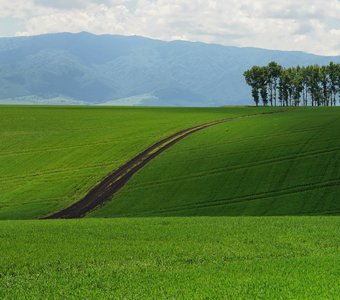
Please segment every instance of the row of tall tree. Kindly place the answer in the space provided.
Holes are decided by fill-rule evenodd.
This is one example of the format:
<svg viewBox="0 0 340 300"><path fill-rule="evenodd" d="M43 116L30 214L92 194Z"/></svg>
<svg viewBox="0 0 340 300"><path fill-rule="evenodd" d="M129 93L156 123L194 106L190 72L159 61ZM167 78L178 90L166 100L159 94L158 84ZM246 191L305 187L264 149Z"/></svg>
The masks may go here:
<svg viewBox="0 0 340 300"><path fill-rule="evenodd" d="M273 61L266 66L254 66L250 69L244 72L244 76L247 83L252 88L252 96L257 107L261 101L264 106L309 106L336 106L340 93L340 64L331 63L325 66L313 65L301 67L301 66L286 68Z"/></svg>

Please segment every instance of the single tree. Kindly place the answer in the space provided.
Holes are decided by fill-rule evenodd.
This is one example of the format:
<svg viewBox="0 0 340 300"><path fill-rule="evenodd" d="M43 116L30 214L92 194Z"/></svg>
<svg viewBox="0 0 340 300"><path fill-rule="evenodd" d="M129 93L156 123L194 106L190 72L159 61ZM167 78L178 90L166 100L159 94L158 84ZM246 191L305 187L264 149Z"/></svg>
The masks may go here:
<svg viewBox="0 0 340 300"><path fill-rule="evenodd" d="M259 104L259 89L258 76L259 78L258 72L259 74L258 69L260 67L254 66L252 68L244 72L244 76L247 83L251 88L252 90L252 95L256 106L260 105Z"/></svg>

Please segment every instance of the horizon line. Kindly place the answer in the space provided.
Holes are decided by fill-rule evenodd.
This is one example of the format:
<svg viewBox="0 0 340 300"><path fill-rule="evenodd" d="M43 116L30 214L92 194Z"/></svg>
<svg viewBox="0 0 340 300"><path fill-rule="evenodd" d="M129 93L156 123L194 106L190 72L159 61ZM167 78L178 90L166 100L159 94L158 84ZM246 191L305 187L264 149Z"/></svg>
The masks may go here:
<svg viewBox="0 0 340 300"><path fill-rule="evenodd" d="M37 37L51 35L69 34L72 35L86 34L96 36L128 37L136 37L156 41L168 43L175 42L197 43L199 44L224 47L230 47L242 49L255 49L276 52L302 53L322 57L330 57L339 58L340 54L335 55L331 55L319 54L305 51L301 50L288 50L274 49L252 46L244 46L228 45L211 42L211 43L207 42L190 40L180 39L165 40L163 39L150 37L141 35L137 35L133 34L131 35L127 35L107 33L99 34L87 31L72 32L62 31L61 32L41 33L43 34L26 35L4 36L0 36L0 39L5 39L26 38Z"/></svg>

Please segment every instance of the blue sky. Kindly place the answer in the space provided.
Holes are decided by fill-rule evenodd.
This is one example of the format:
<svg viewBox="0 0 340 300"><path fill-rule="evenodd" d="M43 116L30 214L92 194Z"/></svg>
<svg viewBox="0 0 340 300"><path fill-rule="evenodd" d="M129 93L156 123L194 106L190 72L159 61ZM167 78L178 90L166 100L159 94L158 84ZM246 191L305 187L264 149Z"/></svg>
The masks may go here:
<svg viewBox="0 0 340 300"><path fill-rule="evenodd" d="M287 0L283 1L273 0L176 0L169 1L161 0L54 0L0 0L0 36L9 36L32 35L57 32L75 32L86 31L98 34L109 34L140 35L165 40L171 40L178 39L239 46L247 46L285 50L297 50L326 55L340 55L340 0Z"/></svg>

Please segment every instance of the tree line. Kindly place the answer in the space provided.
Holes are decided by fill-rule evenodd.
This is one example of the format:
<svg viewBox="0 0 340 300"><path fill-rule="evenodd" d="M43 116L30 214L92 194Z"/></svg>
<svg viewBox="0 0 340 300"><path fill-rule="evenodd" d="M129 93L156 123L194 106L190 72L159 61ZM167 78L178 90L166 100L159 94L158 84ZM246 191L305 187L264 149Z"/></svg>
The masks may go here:
<svg viewBox="0 0 340 300"><path fill-rule="evenodd" d="M314 65L285 68L273 61L266 66L254 66L250 69L244 72L244 76L247 83L252 88L252 97L257 107L261 101L264 106L309 106L336 106L340 92L340 64L336 64L332 62L328 65L324 66Z"/></svg>

